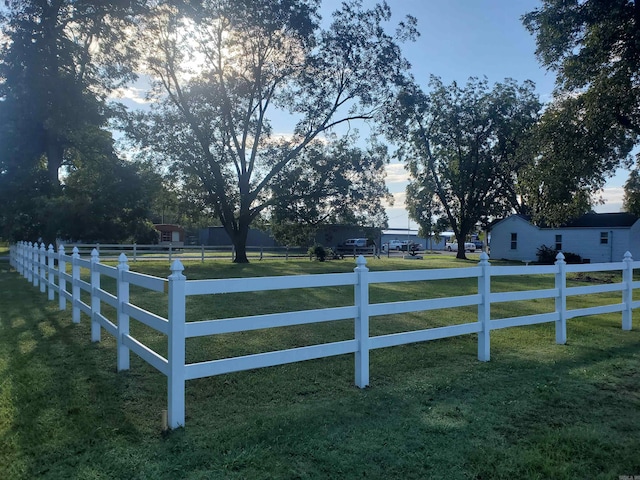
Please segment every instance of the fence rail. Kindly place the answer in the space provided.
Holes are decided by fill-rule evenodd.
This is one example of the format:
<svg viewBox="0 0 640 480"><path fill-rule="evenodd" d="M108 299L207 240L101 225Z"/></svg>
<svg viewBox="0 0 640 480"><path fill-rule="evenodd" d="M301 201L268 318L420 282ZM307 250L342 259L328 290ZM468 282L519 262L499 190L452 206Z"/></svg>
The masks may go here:
<svg viewBox="0 0 640 480"><path fill-rule="evenodd" d="M166 279L129 271L127 255L120 252L117 267L101 264L98 249L94 248L89 259L81 257L77 246L69 256L62 245L57 252L50 246L21 242L10 247L10 261L13 268L52 300L58 295L60 309L65 310L68 301L72 307L72 322L79 323L83 312L91 319L91 341L98 342L102 329L117 339L117 371L129 369L131 351L168 377L168 424L172 429L185 424L185 381L239 371L346 354L355 354L355 384L362 389L369 384L369 350L468 334L478 334L478 360L490 360L490 332L497 329L554 322L556 344L566 344L566 320L580 316L621 312L622 330L632 330L632 310L640 306L640 301L633 301L633 290L640 287L640 282L633 280L634 269L640 268L640 262L634 262L629 252L620 263L567 265L561 252L553 266L491 266L486 253L481 254L478 266L465 268L379 272L369 272L364 256L358 257L353 273L210 280L186 280L180 260L173 260L170 276ZM186 338L331 321L354 320L354 338L349 340L195 363L186 363ZM353 304L349 306L214 320L187 321L185 304L188 296L301 288L322 288L348 285L354 289ZM375 336L369 336L369 317L457 307L477 305L477 322ZM380 303L369 303L369 285L399 282L433 281L476 277L478 289L476 294L430 299ZM544 298L554 299L555 312L491 320L491 304ZM555 275L555 288L521 291L491 292L492 276ZM586 271L622 271L622 281L614 284L567 288L566 273ZM130 302L130 285L166 294L168 317L163 318ZM137 321L167 336L168 354L166 358L132 336L129 329L131 319ZM621 303L567 310L567 297L603 293L621 292ZM116 279L116 295L101 287L101 276ZM116 309L115 318L107 318L101 311L102 302ZM91 299L88 303L81 300L81 291L87 292ZM89 276L88 282L81 278L82 269Z"/></svg>
<svg viewBox="0 0 640 480"><path fill-rule="evenodd" d="M97 250L102 260L117 259L121 253L125 253L132 261L167 259L171 262L175 259L186 260L198 260L202 261L217 259L235 259L235 250L233 245L221 245L217 246L195 245L151 244L126 244L70 243L63 245L68 252L77 247L81 256L90 255L93 250ZM251 259L284 259L305 258L309 257L307 248L282 246L284 247L247 246L247 256Z"/></svg>

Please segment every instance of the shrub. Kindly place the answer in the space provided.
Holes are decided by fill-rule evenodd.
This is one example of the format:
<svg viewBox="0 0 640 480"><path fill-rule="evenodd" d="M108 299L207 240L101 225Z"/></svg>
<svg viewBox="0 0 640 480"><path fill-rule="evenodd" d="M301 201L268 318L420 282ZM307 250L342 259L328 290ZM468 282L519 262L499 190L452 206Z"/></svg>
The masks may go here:
<svg viewBox="0 0 640 480"><path fill-rule="evenodd" d="M326 249L321 245L317 245L313 247L310 247L309 252L309 254L315 256L316 259L321 262L325 261L326 258L328 254L327 249Z"/></svg>
<svg viewBox="0 0 640 480"><path fill-rule="evenodd" d="M537 249L538 262L536 263L550 265L555 263L557 254L560 252L553 248L543 245ZM577 264L582 263L582 259L580 255L570 252L562 252L565 258L565 262L569 264Z"/></svg>

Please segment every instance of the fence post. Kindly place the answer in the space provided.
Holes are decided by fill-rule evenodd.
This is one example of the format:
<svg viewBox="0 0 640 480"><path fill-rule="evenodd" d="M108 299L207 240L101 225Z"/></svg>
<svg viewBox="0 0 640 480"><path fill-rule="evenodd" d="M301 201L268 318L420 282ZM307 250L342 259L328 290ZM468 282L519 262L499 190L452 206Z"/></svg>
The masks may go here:
<svg viewBox="0 0 640 480"><path fill-rule="evenodd" d="M169 262L172 262L172 245L173 244L169 243Z"/></svg>
<svg viewBox="0 0 640 480"><path fill-rule="evenodd" d="M133 246L133 259L135 263L137 260L137 243L134 243Z"/></svg>
<svg viewBox="0 0 640 480"><path fill-rule="evenodd" d="M632 330L632 313L633 291L633 261L631 253L628 250L624 255L624 260L623 281L624 285L623 296L624 309L622 313L622 330Z"/></svg>
<svg viewBox="0 0 640 480"><path fill-rule="evenodd" d="M35 288L39 286L39 257L38 244L36 241L31 248L31 253L32 277L31 275L32 284Z"/></svg>
<svg viewBox="0 0 640 480"><path fill-rule="evenodd" d="M369 383L369 291L368 274L369 270L366 266L366 259L362 255L358 257L356 262L357 266L354 270L357 274L357 283L355 286L355 304L358 309L358 315L355 319L355 338L358 344L358 349L355 354L355 384L360 388L365 388Z"/></svg>
<svg viewBox="0 0 640 480"><path fill-rule="evenodd" d="M100 342L101 338L101 328L98 320L98 316L101 312L101 303L100 298L98 295L98 291L100 288L100 273L98 269L98 265L100 261L99 256L99 251L95 247L91 253L91 266L90 270L91 286L91 342Z"/></svg>
<svg viewBox="0 0 640 480"><path fill-rule="evenodd" d="M22 254L23 242L21 241L16 243L16 271L21 275L23 275Z"/></svg>
<svg viewBox="0 0 640 480"><path fill-rule="evenodd" d="M567 317L566 298L566 265L565 258L562 252L559 252L556 257L555 265L559 268L555 276L555 287L559 293L555 300L555 311L559 314L559 318L556 322L556 343L561 345L565 344L567 339L566 324Z"/></svg>
<svg viewBox="0 0 640 480"><path fill-rule="evenodd" d="M80 296L80 288L79 284L80 276L80 267L78 263L80 256L78 247L74 245L72 256L72 323L80 323L80 310L79 306Z"/></svg>
<svg viewBox="0 0 640 480"><path fill-rule="evenodd" d="M478 319L481 329L478 333L478 360L486 362L490 360L490 304L491 282L491 276L489 258L487 252L481 252L479 266L481 269L481 274L478 278L478 293L481 297L481 302L478 306Z"/></svg>
<svg viewBox="0 0 640 480"><path fill-rule="evenodd" d="M32 263L32 242L25 245L25 253L24 257L25 261L25 277L30 284L33 280L33 276L32 272L33 268Z"/></svg>
<svg viewBox="0 0 640 480"><path fill-rule="evenodd" d="M54 249L52 244L49 244L47 255L47 265L48 287L48 300L53 301L55 297L55 266L54 262L55 258L55 254Z"/></svg>
<svg viewBox="0 0 640 480"><path fill-rule="evenodd" d="M168 278L169 284L168 288L169 334L168 362L169 366L168 377L168 425L171 429L184 425L185 419L185 329L186 313L185 290L186 278L182 273L184 268L180 260L175 260L171 266L171 274Z"/></svg>
<svg viewBox="0 0 640 480"><path fill-rule="evenodd" d="M285 248L285 260L287 260L288 262L289 256L289 247L288 244Z"/></svg>
<svg viewBox="0 0 640 480"><path fill-rule="evenodd" d="M263 247L261 244L260 249L260 260L263 260Z"/></svg>
<svg viewBox="0 0 640 480"><path fill-rule="evenodd" d="M15 270L20 274L22 274L20 259L21 246L21 242L16 242L15 247Z"/></svg>
<svg viewBox="0 0 640 480"><path fill-rule="evenodd" d="M65 250L63 245L60 245L58 249L58 290L59 310L66 310L66 299L65 295L66 291L66 280L63 275L66 274L66 269Z"/></svg>
<svg viewBox="0 0 640 480"><path fill-rule="evenodd" d="M117 302L118 306L117 313L117 327L118 331L117 340L117 371L128 370L130 366L130 351L122 339L129 334L129 316L124 311L124 305L129 303L129 283L124 279L125 272L129 271L129 266L127 262L127 256L122 252L119 256L119 263L117 267Z"/></svg>
<svg viewBox="0 0 640 480"><path fill-rule="evenodd" d="M204 246L205 245L201 244L201 263L204 263L205 257L205 251Z"/></svg>
<svg viewBox="0 0 640 480"><path fill-rule="evenodd" d="M39 250L39 261L40 281L39 279L40 285L40 292L45 294L47 286L46 255L46 249L44 243L41 242Z"/></svg>
<svg viewBox="0 0 640 480"><path fill-rule="evenodd" d="M30 273L30 259L28 255L30 254L30 249L29 244L25 241L23 245L22 253L23 273L23 277L27 279L28 282L31 282Z"/></svg>

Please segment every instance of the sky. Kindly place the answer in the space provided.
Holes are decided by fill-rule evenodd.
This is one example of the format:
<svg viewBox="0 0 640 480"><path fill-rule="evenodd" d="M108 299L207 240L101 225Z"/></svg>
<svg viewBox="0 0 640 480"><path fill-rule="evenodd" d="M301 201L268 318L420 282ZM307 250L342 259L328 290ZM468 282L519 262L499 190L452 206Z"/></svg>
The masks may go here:
<svg viewBox="0 0 640 480"><path fill-rule="evenodd" d="M513 78L520 83L531 79L536 85L536 90L542 102L548 102L551 98L556 75L541 67L535 56L535 39L522 25L521 16L539 6L540 2L536 0L388 0L395 23L409 13L417 18L420 37L412 44L404 44L403 51L411 63L414 76L421 85L426 86L431 74L441 77L445 85L455 81L464 84L468 78L486 76L490 84ZM416 228L415 222L409 223L404 204L407 175L402 165L393 162L388 168L387 184L395 200L393 207L387 207L390 228ZM622 187L627 177L627 171L621 171L608 182L602 194L607 203L595 209L600 212L619 212L622 204ZM323 0L323 17L328 17L330 12L339 6L340 0ZM374 5L374 0L364 0L364 5Z"/></svg>
<svg viewBox="0 0 640 480"><path fill-rule="evenodd" d="M391 29L408 14L417 18L420 36L416 41L403 44L403 52L412 65L411 71L418 82L426 89L430 75L439 76L446 85L454 81L464 85L469 77L486 77L491 85L513 77L519 84L529 79L535 83L540 100L545 103L551 100L555 81L555 74L541 67L535 56L535 38L522 26L521 16L541 6L539 0L387 0L393 15ZM405 193L408 177L403 165L392 162L387 168L387 185L394 198L394 206L387 206L390 228L417 228L417 224L409 219L404 206ZM621 169L607 184L601 194L606 204L594 207L597 212L619 212L622 205L622 188L629 172ZM143 90L136 90L135 86L123 95L126 105L139 107ZM331 13L339 7L341 0L322 0L322 16L325 21L329 22ZM290 134L294 124L281 118L274 123L274 132L283 135ZM377 0L363 0L364 6L373 6Z"/></svg>

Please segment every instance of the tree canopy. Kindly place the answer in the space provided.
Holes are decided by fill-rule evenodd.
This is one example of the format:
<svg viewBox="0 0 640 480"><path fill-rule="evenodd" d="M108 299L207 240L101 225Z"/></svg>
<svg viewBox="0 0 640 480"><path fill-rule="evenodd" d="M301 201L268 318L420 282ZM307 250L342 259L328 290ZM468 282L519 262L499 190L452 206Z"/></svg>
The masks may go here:
<svg viewBox="0 0 640 480"><path fill-rule="evenodd" d="M528 165L528 158L522 156L521 150L538 118L541 105L530 82L519 85L511 79L490 88L487 81L473 78L462 88L455 83L446 87L438 77L431 77L430 92L426 94L417 86L402 92L387 114L390 121L387 132L392 140L399 142L398 157L405 162L410 174L410 182L407 188L407 203L411 217L419 223L423 232L431 232L438 218L445 218L461 246L478 223L522 208L517 174ZM459 249L458 258L465 258L464 249Z"/></svg>
<svg viewBox="0 0 640 480"><path fill-rule="evenodd" d="M104 2L60 0L51 1L15 0L0 15L0 24L3 34L0 40L0 201L4 207L2 214L2 235L11 238L42 237L51 242L61 232L60 215L70 213L63 207L73 200L64 196L72 190L71 184L65 186L61 179L71 182L90 177L89 172L79 172L84 164L107 172L121 162L115 157L112 138L107 128L111 112L106 100L108 94L134 77L135 50L130 31L147 2L123 0ZM115 178L124 178L136 169L122 166ZM129 213L113 210L110 217L128 215L132 210L128 204ZM100 195L95 192L86 199L92 203ZM84 232L82 239L94 238L90 232ZM113 207L122 204L115 200ZM82 223L72 226L78 229Z"/></svg>
<svg viewBox="0 0 640 480"><path fill-rule="evenodd" d="M295 179L286 176L299 174L299 159L324 134L355 121L373 119L378 109L393 93L394 87L405 82L408 65L396 41L416 35L413 18L403 22L395 38L386 32L385 25L392 13L385 2L365 10L359 0L344 2L327 29L319 28L319 0L243 0L234 2L211 0L183 3L158 9L155 19L146 24L141 34L146 46L146 65L156 84L157 103L152 114L139 116L131 122L130 133L146 153L167 164L184 181L198 181L203 197L219 219L235 245L237 262L246 262L246 239L250 223L283 204L282 195L295 191ZM279 135L273 130L272 119L286 114L295 124L292 135ZM370 172L377 171L376 160L371 160ZM303 200L290 197L292 205ZM325 198L333 197L329 189Z"/></svg>
<svg viewBox="0 0 640 480"><path fill-rule="evenodd" d="M544 117L537 142L539 163L534 180L543 186L529 198L539 204L538 213L545 218L544 212L555 212L555 217L546 218L550 224L561 222L567 217L584 213L597 199L593 194L618 167L630 165L629 153L638 140L640 131L640 5L634 0L543 0L541 7L523 16L524 25L536 38L538 58L543 65L557 74L554 102ZM551 205L559 205L559 209L549 209Z"/></svg>
<svg viewBox="0 0 640 480"><path fill-rule="evenodd" d="M387 148L382 145L371 145L366 149L354 146L354 136L345 136L327 143L319 141L311 142L299 156L282 170L274 183L273 195L276 200L269 214L270 226L276 240L291 245L308 245L320 225L331 224L348 224L381 227L386 226L386 216L382 201L391 199L385 184L385 172L384 167L387 162Z"/></svg>

